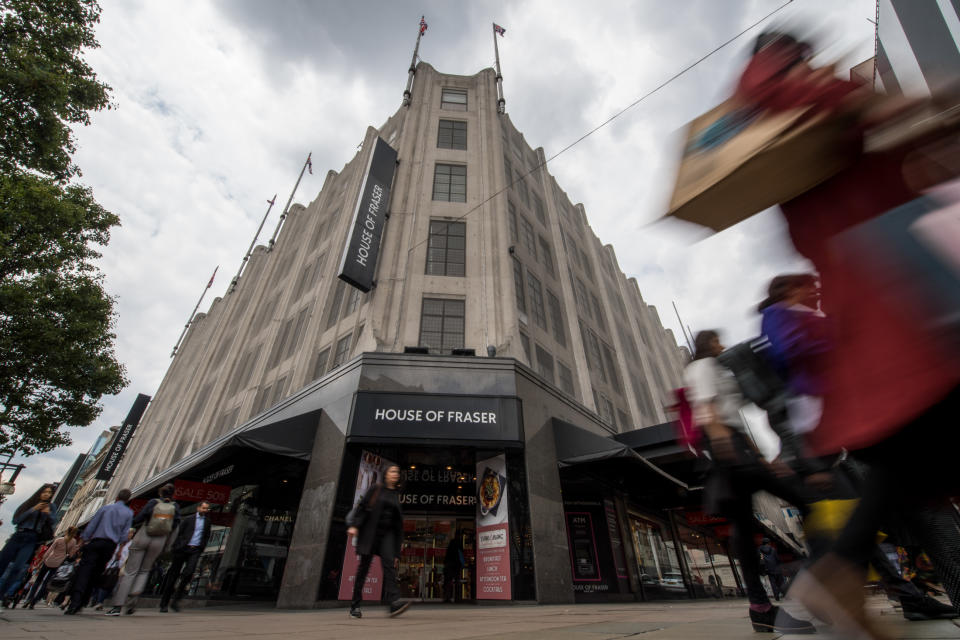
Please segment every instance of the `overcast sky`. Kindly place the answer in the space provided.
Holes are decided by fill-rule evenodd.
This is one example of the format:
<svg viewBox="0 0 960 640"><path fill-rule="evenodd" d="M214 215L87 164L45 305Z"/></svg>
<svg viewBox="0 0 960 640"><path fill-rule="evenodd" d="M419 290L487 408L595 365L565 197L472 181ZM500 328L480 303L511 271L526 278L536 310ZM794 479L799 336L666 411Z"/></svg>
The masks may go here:
<svg viewBox="0 0 960 640"><path fill-rule="evenodd" d="M73 446L29 459L15 494L0 509L6 535L13 508L44 481L58 481L77 455L86 451L102 429L121 422L138 393L154 394L170 362L170 351L215 266L221 270L201 310L227 289L272 195L280 196L260 241L268 239L308 152L313 151L314 175L305 175L295 201L308 204L319 192L327 169L339 170L354 155L368 125L379 126L399 107L421 13L429 24L419 56L442 73L471 75L493 64L492 21L507 28L499 42L507 113L532 147L543 146L548 158L688 65L783 4L785 0L651 0L599 3L564 0L453 3L441 0L356 2L170 0L166 2L104 0L98 37L102 47L85 57L112 88L117 109L95 114L91 125L79 131L77 162L99 202L122 218L101 261L109 293L117 297L117 353L129 372L130 386L117 396L105 398L103 415L90 427L73 431ZM662 321L681 335L671 304L674 300L691 329L721 328L730 344L757 334L759 323L753 309L772 275L805 266L789 247L778 212L770 211L694 245L695 232L675 224L650 225L666 209L677 161L677 133L685 123L725 98L742 66L754 30L550 163L548 168L574 202L582 202L600 241L614 245L622 270L638 279L644 298L659 309ZM873 55L874 1L796 0L772 19L778 23L797 20L818 31L827 56L848 67Z"/></svg>

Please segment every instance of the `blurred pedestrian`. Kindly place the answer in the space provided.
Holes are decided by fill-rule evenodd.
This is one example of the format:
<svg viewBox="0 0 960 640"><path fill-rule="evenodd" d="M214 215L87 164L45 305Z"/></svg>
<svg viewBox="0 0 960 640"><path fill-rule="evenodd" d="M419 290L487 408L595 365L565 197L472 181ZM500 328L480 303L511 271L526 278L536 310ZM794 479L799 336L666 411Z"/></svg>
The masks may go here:
<svg viewBox="0 0 960 640"><path fill-rule="evenodd" d="M23 576L38 544L53 537L53 529L56 523L56 518L52 513L50 504L55 488L54 484L44 484L28 499L18 507L14 514L13 523L17 528L0 551L0 606L5 607L9 606L13 595L19 587Z"/></svg>
<svg viewBox="0 0 960 640"><path fill-rule="evenodd" d="M360 561L354 583L350 613L352 618L362 618L361 607L363 588L374 554L380 557L383 574L382 600L388 604L390 617L399 616L410 606L410 602L400 602L398 595L397 571L403 536L403 518L399 497L400 468L396 465L391 465L386 470L383 483L377 483L370 487L347 516L348 545L351 536L355 542Z"/></svg>
<svg viewBox="0 0 960 640"><path fill-rule="evenodd" d="M696 336L694 359L683 372L687 398L692 407L694 421L706 437L706 449L712 462L704 490L705 509L711 513L725 516L733 526L732 549L740 563L749 601L749 616L755 631L789 633L815 633L816 629L810 622L794 618L785 611L771 604L760 578L760 564L753 537L756 527L752 498L754 493L765 490L790 502L805 512L804 499L789 485L777 477L771 465L765 461L746 432L740 410L746 404L734 374L716 359L724 350L716 331L700 331Z"/></svg>
<svg viewBox="0 0 960 640"><path fill-rule="evenodd" d="M104 602L112 596L118 585L119 579L125 574L125 568L130 552L131 545L136 533L136 529L130 528L126 541L119 545L105 568L94 590L89 604L97 611L102 610Z"/></svg>
<svg viewBox="0 0 960 640"><path fill-rule="evenodd" d="M134 612L138 598L144 590L150 573L157 559L168 545L174 530L180 523L180 514L178 504L173 500L174 484L167 484L159 489L159 497L149 501L133 520L133 527L140 527L129 548L129 556L123 566L124 575L117 586L112 602L113 606L106 615L119 615L123 609L128 616Z"/></svg>
<svg viewBox="0 0 960 640"><path fill-rule="evenodd" d="M760 558L761 563L770 583L772 593L775 600L778 602L785 593L785 579L781 563L776 549L772 546L769 538L764 537L759 548Z"/></svg>
<svg viewBox="0 0 960 640"><path fill-rule="evenodd" d="M205 501L198 503L195 514L183 518L171 545L172 560L163 584L160 602L160 611L166 613L170 608L179 613L180 608L179 603L186 593L200 558L207 544L210 533L209 503Z"/></svg>
<svg viewBox="0 0 960 640"><path fill-rule="evenodd" d="M83 608L89 599L96 584L119 544L126 540L132 523L133 512L127 505L131 497L131 490L121 489L118 494L115 502L101 507L86 526L81 535L81 558L77 569L69 604L64 613L68 615L75 615Z"/></svg>
<svg viewBox="0 0 960 640"><path fill-rule="evenodd" d="M32 588L27 597L27 608L34 609L36 601L44 595L46 582L67 559L73 557L78 548L78 531L76 527L70 526L67 530L65 535L55 539L43 556L42 565Z"/></svg>

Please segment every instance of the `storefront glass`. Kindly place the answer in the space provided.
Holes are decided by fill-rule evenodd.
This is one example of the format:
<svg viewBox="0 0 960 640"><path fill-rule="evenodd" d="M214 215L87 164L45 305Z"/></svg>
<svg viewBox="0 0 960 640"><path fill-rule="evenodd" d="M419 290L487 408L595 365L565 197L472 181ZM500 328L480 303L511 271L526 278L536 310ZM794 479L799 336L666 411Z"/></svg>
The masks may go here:
<svg viewBox="0 0 960 640"><path fill-rule="evenodd" d="M733 597L737 595L736 581L729 558L716 538L685 526L679 526L680 538L690 574L695 597Z"/></svg>
<svg viewBox="0 0 960 640"><path fill-rule="evenodd" d="M659 523L652 520L631 515L630 520L631 535L634 546L638 572L643 593L645 599L672 599L689 597L675 547L667 529Z"/></svg>

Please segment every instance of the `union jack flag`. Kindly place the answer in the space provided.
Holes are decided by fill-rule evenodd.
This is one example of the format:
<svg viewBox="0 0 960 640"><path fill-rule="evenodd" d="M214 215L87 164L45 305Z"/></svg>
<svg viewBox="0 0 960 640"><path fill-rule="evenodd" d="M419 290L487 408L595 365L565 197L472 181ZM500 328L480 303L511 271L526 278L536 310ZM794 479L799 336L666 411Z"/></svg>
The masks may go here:
<svg viewBox="0 0 960 640"><path fill-rule="evenodd" d="M309 154L308 152L308 157L306 162L309 173L312 175L312 159L311 161L312 152L310 152Z"/></svg>
<svg viewBox="0 0 960 640"><path fill-rule="evenodd" d="M215 269L215 270L208 283L206 288L208 289L211 288L215 278L215 276L218 270L219 266L219 264Z"/></svg>
<svg viewBox="0 0 960 640"><path fill-rule="evenodd" d="M420 26L420 35L424 34L428 27L428 25L425 20L425 16L422 16L419 24Z"/></svg>
<svg viewBox="0 0 960 640"><path fill-rule="evenodd" d="M494 23L493 26L494 31L501 36L505 36L505 28L502 27Z"/></svg>

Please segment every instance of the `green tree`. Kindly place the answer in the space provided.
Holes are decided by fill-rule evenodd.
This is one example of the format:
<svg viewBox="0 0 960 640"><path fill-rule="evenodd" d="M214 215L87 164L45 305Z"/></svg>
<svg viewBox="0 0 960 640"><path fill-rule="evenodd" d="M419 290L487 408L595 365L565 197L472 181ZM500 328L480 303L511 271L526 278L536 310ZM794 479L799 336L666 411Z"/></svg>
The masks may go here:
<svg viewBox="0 0 960 640"><path fill-rule="evenodd" d="M80 171L71 158L76 146L70 126L90 124L90 112L110 107L109 90L82 58L83 51L99 46L93 31L101 10L94 0L0 0L0 263L0 451L18 451L29 455L71 443L62 426L88 426L99 414L102 395L118 393L126 384L125 373L114 352L114 301L103 289L103 277L94 263L119 218L97 204L90 189L74 182Z"/></svg>

